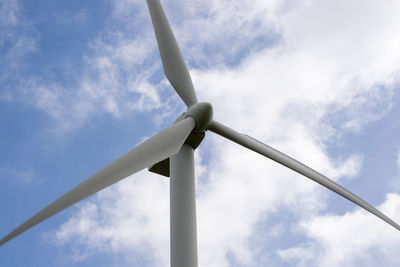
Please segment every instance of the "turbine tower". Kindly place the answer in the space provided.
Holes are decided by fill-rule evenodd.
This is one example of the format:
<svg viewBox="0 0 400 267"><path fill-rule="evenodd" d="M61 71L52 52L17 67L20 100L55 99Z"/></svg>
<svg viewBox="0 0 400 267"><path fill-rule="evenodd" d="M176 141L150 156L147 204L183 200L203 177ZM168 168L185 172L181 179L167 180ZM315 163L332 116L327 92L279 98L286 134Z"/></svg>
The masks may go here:
<svg viewBox="0 0 400 267"><path fill-rule="evenodd" d="M238 132L212 119L213 115L213 109L210 103L198 102L190 75L165 14L159 0L146 0L149 9L159 49L164 71L167 78L176 92L187 106L187 111L177 118L174 124L156 134L87 179L37 213L0 240L0 246L37 224L81 200L145 168L153 172L170 177L170 225L171 267L189 267L198 266L197 251L196 209L195 196L194 151L204 138L206 130L215 133L264 156L316 182L353 202L400 231L400 226L374 207L343 187L309 167L277 150L247 135Z"/></svg>

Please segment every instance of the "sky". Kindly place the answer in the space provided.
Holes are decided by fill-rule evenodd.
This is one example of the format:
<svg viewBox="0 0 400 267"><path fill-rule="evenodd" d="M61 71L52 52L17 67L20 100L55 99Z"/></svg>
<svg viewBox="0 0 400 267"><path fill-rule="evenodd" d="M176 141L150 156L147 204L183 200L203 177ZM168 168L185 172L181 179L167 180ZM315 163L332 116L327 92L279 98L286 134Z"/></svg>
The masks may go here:
<svg viewBox="0 0 400 267"><path fill-rule="evenodd" d="M381 1L373 0L298 0L161 0L188 66L199 101L211 102L214 108L214 118L240 132L248 134L297 159L329 177L376 207L399 223L400 219L400 51L400 2L396 0ZM150 18L145 1L133 0L109 1L44 1L0 0L0 211L0 237L4 235L67 191L150 136L167 127L185 110L185 106L164 77ZM196 187L199 266L400 266L400 233L379 219L325 188L261 156L212 133L208 133L196 153ZM169 182L167 178L143 170L61 212L0 247L1 266L169 266Z"/></svg>

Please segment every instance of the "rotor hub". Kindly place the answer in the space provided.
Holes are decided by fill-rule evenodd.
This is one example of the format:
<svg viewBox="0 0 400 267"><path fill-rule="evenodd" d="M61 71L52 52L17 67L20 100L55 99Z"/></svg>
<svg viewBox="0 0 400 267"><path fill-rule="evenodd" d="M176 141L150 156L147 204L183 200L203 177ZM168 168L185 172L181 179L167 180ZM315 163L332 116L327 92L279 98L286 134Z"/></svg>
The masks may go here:
<svg viewBox="0 0 400 267"><path fill-rule="evenodd" d="M213 114L213 109L211 104L207 102L200 102L195 104L188 108L188 110L183 114L183 118L192 117L196 122L196 126L193 131L193 132L198 133L204 133L207 128L212 120Z"/></svg>

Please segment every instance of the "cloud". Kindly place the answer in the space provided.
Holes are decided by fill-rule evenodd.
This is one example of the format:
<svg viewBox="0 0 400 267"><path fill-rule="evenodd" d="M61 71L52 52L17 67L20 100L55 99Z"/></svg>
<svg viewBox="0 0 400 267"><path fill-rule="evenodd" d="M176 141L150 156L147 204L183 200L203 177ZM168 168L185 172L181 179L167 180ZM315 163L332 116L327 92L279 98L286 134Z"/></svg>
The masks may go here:
<svg viewBox="0 0 400 267"><path fill-rule="evenodd" d="M15 78L14 73L20 69L23 58L27 55L36 50L36 32L29 24L27 25L24 20L20 18L20 4L15 0L8 1L0 1L0 49L1 53L0 72L0 83L1 87L0 92L0 100L7 101L12 101L16 99L13 93L12 86L15 82Z"/></svg>
<svg viewBox="0 0 400 267"><path fill-rule="evenodd" d="M397 266L400 262L400 258L396 250L400 245L400 238L396 229L390 227L385 223L363 210L357 208L356 210L340 215L329 214L316 216L310 219L303 220L300 224L301 230L314 242L307 247L308 253L301 253L305 247L301 246L280 251L279 254L284 260L289 261L305 260L310 264L317 266L351 266L363 264L371 266L385 265L386 266ZM385 201L378 208L396 221L400 220L400 194L388 194ZM309 257L311 252L314 257Z"/></svg>
<svg viewBox="0 0 400 267"><path fill-rule="evenodd" d="M198 68L205 69L213 68L213 66L235 66L241 63L243 58L266 47L278 43L280 39L279 30L279 26L275 22L273 13L279 4L278 1L268 1L268 5L260 1L231 1L223 0L219 1L209 0L204 1L178 1L172 8L166 7L166 10L174 27L177 37L181 44L185 56L190 63ZM225 45L229 42L229 46ZM209 56L212 53L213 57Z"/></svg>
<svg viewBox="0 0 400 267"><path fill-rule="evenodd" d="M25 104L42 111L54 121L51 127L54 132L63 136L83 126L93 118L102 114L110 114L116 118L129 115L132 111L141 112L146 112L156 109L164 109L170 105L169 101L160 102L160 95L167 87L164 81L154 81L153 74L158 68L159 63L149 62L154 46L149 35L127 33L120 29L114 29L114 24L104 28L95 39L90 40L87 44L82 46L86 55L77 62L69 63L68 59L50 63L57 67L38 69L34 74L25 72L31 62L27 56L41 50L40 35L35 28L35 23L28 22L19 12L19 5L15 0L2 6L1 12L13 19L13 23L6 23L7 31L1 32L0 45L5 47L4 61L1 65L0 83L2 87L0 94L0 99L4 101L14 101ZM88 14L86 10L80 10L75 16L68 18L76 24L86 22ZM117 20L117 24L123 23Z"/></svg>
<svg viewBox="0 0 400 267"><path fill-rule="evenodd" d="M348 154L345 158L335 158L328 154L330 141L362 132L366 125L381 118L390 111L395 87L399 81L399 36L394 34L400 23L396 0L384 5L377 5L375 1L306 1L302 2L284 1L210 1L181 4L175 14L187 14L172 19L179 40L183 40L184 54L188 55L193 79L199 98L213 103L216 119L267 143L336 180L348 177L356 178L362 166L363 153ZM254 153L241 148L219 137L208 134L207 139L209 146L200 148L200 155L207 154L197 167L203 170L197 185L199 259L201 266L260 265L252 241L259 226L277 230L258 237L261 244L271 244L271 234L277 239L285 234L291 238L304 240L301 245L293 241L284 249L272 245L265 258L271 264L274 255L278 255L281 260L304 266L323 264L330 258L334 264L351 264L356 260L365 261L368 250L378 248L377 255L392 256L398 239L389 240L393 230L373 216L359 210L348 212L343 215L333 214L327 203L327 191L316 184ZM168 265L168 181L151 174L140 173L98 195L90 201L79 205L79 210L56 232L56 239L62 244L80 243L79 253L114 252L137 252L155 266ZM95 42L100 51L117 50L114 57L105 52L105 56L90 58L100 70L95 69L93 76L109 85L101 88L117 88L125 70L123 64L131 66L154 58L154 50L145 50L146 56L142 59L132 56L128 44L135 41L122 34L114 43ZM90 84L86 93L113 99L107 111L117 115L126 112L124 99L109 89L99 89ZM397 194L390 194L380 208L389 214L395 216L399 198ZM150 70L143 69L143 74L132 83L158 88L163 87L150 82ZM290 223L278 216L282 210L294 218ZM167 2L166 9L174 14L175 3ZM280 223L292 230L284 232L274 226ZM152 41L146 34L140 38L146 43ZM399 259L395 256L388 263L393 264ZM233 62L229 58L233 56L241 58Z"/></svg>
<svg viewBox="0 0 400 267"><path fill-rule="evenodd" d="M86 58L80 77L75 77L77 85L75 88L70 88L56 82L47 82L40 81L35 84L30 84L27 98L32 104L46 112L57 122L62 122L57 125L61 133L65 133L80 127L94 116L106 113L110 114L117 118L128 114L132 111L149 111L163 107L157 90L158 84L152 84L148 82L154 67L149 66L146 70L146 66L140 73L135 69L142 65L149 52L145 42L139 43L133 39L126 39L117 33L104 36L106 40L100 39L95 40L90 46L95 55ZM108 43L113 38L112 44Z"/></svg>
<svg viewBox="0 0 400 267"><path fill-rule="evenodd" d="M5 179L9 180L13 182L17 182L23 184L28 184L33 180L35 176L34 171L30 168L26 166L16 168L10 167L0 167L0 175L1 179Z"/></svg>
<svg viewBox="0 0 400 267"><path fill-rule="evenodd" d="M168 262L169 240L169 209L168 180L155 175L142 172L121 182L114 186L99 193L94 200L81 205L77 213L56 232L56 241L63 244L83 245L85 249L75 251L74 256L76 260L82 260L94 253L103 252L129 252L134 248L140 255L144 256L151 253L150 261L156 266L162 266ZM99 201L103 203L108 205L98 205Z"/></svg>
<svg viewBox="0 0 400 267"><path fill-rule="evenodd" d="M17 1L15 0L3 0L1 1L0 2L0 25L4 27L5 26L16 25L18 22L18 16L17 14L19 10L19 6Z"/></svg>
<svg viewBox="0 0 400 267"><path fill-rule="evenodd" d="M400 148L397 155L397 163L400 169Z"/></svg>

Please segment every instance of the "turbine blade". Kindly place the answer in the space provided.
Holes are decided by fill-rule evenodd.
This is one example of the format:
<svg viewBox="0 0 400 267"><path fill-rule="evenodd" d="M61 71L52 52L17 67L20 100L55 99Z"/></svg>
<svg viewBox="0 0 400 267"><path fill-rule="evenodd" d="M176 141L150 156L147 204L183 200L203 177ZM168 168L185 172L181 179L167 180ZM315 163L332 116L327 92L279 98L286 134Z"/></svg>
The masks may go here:
<svg viewBox="0 0 400 267"><path fill-rule="evenodd" d="M161 57L164 71L166 76L175 90L188 107L198 102L197 99L189 72L186 65L171 28L167 18L159 1L160 0L147 0L147 4L149 9Z"/></svg>
<svg viewBox="0 0 400 267"><path fill-rule="evenodd" d="M212 121L207 129L230 140L247 148L254 151L287 167L298 173L303 175L353 202L373 214L400 231L400 226L381 212L365 201L340 185L314 170L300 162L273 148L249 136L240 133L216 121Z"/></svg>
<svg viewBox="0 0 400 267"><path fill-rule="evenodd" d="M158 133L142 143L89 178L81 183L37 213L0 240L0 246L25 231L44 220L85 198L113 184L122 179L177 153L194 127L195 127L195 122L193 118L189 118L182 120Z"/></svg>

